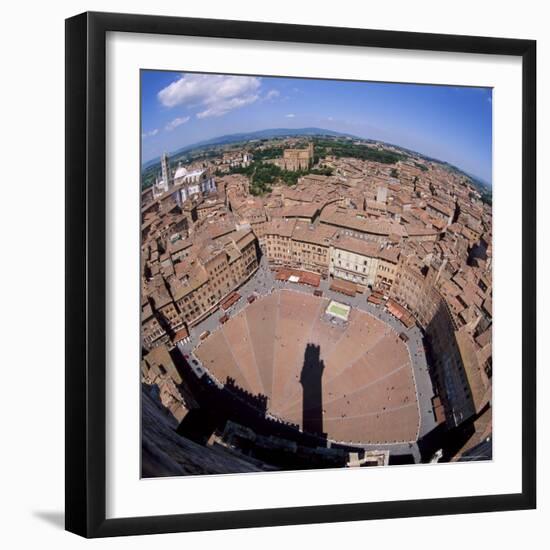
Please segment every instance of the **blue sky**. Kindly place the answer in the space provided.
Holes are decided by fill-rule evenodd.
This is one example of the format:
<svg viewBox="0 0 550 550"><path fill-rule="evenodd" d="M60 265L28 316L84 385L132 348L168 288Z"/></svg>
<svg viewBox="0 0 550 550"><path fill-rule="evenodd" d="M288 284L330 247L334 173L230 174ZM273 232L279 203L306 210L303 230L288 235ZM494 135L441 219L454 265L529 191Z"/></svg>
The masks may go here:
<svg viewBox="0 0 550 550"><path fill-rule="evenodd" d="M484 88L286 78L200 74L165 71L142 71L142 162L193 143L222 135L271 128L319 127L396 144L448 162L488 182L492 183L492 89Z"/></svg>

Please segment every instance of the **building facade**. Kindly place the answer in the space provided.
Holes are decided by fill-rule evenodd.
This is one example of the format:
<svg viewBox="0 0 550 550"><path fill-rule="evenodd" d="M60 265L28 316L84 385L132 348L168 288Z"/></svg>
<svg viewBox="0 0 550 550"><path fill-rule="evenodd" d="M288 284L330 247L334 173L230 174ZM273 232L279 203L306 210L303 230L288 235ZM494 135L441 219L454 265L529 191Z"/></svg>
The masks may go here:
<svg viewBox="0 0 550 550"><path fill-rule="evenodd" d="M313 165L314 151L313 143L310 142L306 148L302 149L285 149L283 153L282 164L282 168L289 171L307 170Z"/></svg>

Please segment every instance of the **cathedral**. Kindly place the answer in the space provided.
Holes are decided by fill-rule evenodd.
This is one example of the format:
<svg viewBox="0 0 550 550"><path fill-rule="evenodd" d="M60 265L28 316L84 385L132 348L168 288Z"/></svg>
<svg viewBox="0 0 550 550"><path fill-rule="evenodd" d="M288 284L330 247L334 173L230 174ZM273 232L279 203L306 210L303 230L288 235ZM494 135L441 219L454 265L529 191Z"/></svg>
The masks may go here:
<svg viewBox="0 0 550 550"><path fill-rule="evenodd" d="M164 153L161 158L161 176L158 178L153 187L153 197L156 198L169 191L173 191L177 202L181 205L189 198L194 195L201 194L208 194L216 191L216 187L214 179L205 168L189 170L179 163L178 167L173 174L170 169L168 154Z"/></svg>

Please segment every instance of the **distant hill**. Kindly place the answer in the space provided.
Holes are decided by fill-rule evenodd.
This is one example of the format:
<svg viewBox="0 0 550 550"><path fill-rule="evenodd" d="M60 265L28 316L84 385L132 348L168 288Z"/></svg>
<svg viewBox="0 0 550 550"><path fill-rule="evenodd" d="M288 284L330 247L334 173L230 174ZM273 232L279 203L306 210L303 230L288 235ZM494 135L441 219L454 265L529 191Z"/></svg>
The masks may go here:
<svg viewBox="0 0 550 550"><path fill-rule="evenodd" d="M492 184L482 179L481 178L469 173L466 173L470 178L473 182L475 184L479 187L492 193Z"/></svg>
<svg viewBox="0 0 550 550"><path fill-rule="evenodd" d="M488 182L478 177L447 162L441 161L437 161L439 162L447 167L463 176L467 177L472 183L480 192L488 194L489 196L492 195L492 185Z"/></svg>
<svg viewBox="0 0 550 550"><path fill-rule="evenodd" d="M223 145L245 141L286 137L300 136L304 135L309 136L319 136L346 137L356 139L360 139L353 135L315 127L308 127L306 128L282 128L266 129L257 131L224 135L201 141L191 144L171 152L170 155L175 156L201 147L219 145ZM141 169L145 169L160 162L160 156L143 164Z"/></svg>
<svg viewBox="0 0 550 550"><path fill-rule="evenodd" d="M492 185L489 183L445 161L431 157L408 148L379 140L375 140L354 135L316 127L307 127L305 128L276 128L247 132L224 135L197 142L183 147L169 153L170 156L176 156L203 147L223 145L254 140L301 136L322 136L339 137L355 139L359 139L365 142L378 143L402 151L404 154L445 165L450 169L467 177L477 186L479 190L492 195ZM146 162L142 166L142 171L146 171L149 167L160 164L160 156Z"/></svg>
<svg viewBox="0 0 550 550"><path fill-rule="evenodd" d="M265 139L306 135L315 136L350 137L357 137L351 135L326 129L313 127L295 129L285 128L267 129L251 132L231 134L222 136L199 142L183 149L193 148L206 145L220 145L242 141L247 141L259 139Z"/></svg>

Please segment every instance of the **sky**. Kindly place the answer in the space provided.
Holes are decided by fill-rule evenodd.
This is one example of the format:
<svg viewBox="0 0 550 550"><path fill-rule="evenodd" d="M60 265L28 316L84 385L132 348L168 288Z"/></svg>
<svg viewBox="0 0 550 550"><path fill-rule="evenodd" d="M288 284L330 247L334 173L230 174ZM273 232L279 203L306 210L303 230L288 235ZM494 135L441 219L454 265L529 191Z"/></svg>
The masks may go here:
<svg viewBox="0 0 550 550"><path fill-rule="evenodd" d="M142 159L144 163L160 155L200 141L228 134L275 128L295 128L318 127L391 143L452 164L488 183L492 183L492 89L484 88L272 77L223 75L144 70L141 74Z"/></svg>

